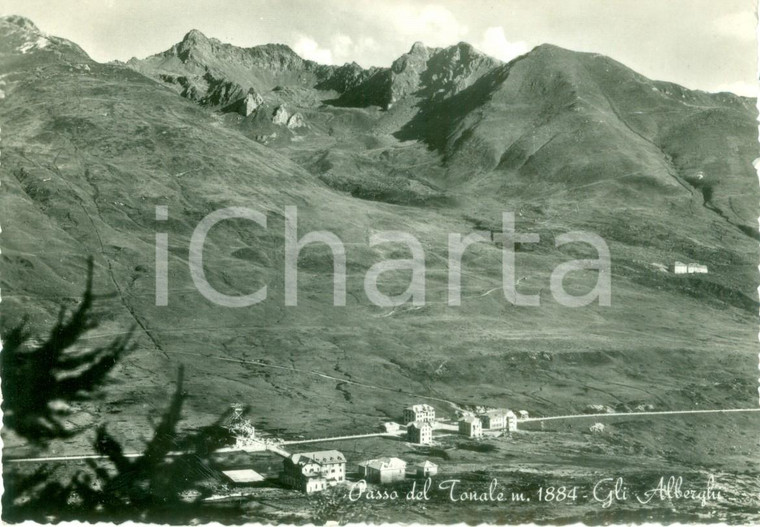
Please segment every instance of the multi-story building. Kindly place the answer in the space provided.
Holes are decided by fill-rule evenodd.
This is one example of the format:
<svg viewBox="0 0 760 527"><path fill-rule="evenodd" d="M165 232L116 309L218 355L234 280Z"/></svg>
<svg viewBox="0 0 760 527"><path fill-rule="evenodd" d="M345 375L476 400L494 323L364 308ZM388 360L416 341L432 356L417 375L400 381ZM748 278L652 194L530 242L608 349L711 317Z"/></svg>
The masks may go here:
<svg viewBox="0 0 760 527"><path fill-rule="evenodd" d="M466 416L459 421L459 430L460 434L464 435L471 438L478 438L482 437L482 424L481 420L477 417L471 416Z"/></svg>
<svg viewBox="0 0 760 527"><path fill-rule="evenodd" d="M517 416L513 411L506 409L496 409L494 410L489 410L478 416L482 423L483 430L504 430L513 431L517 430Z"/></svg>
<svg viewBox="0 0 760 527"><path fill-rule="evenodd" d="M490 410L479 416L484 430L503 430L507 425L506 410Z"/></svg>
<svg viewBox="0 0 760 527"><path fill-rule="evenodd" d="M427 404L417 404L405 408L403 414L403 423L406 424L413 422L422 421L430 422L435 420L435 408Z"/></svg>
<svg viewBox="0 0 760 527"><path fill-rule="evenodd" d="M407 440L413 443L426 445L431 444L433 435L432 431L432 427L429 422L422 421L418 421L409 424L407 427Z"/></svg>
<svg viewBox="0 0 760 527"><path fill-rule="evenodd" d="M324 490L328 487L344 481L346 472L346 459L342 453L336 450L293 454L284 460L282 477L283 483L308 494Z"/></svg>

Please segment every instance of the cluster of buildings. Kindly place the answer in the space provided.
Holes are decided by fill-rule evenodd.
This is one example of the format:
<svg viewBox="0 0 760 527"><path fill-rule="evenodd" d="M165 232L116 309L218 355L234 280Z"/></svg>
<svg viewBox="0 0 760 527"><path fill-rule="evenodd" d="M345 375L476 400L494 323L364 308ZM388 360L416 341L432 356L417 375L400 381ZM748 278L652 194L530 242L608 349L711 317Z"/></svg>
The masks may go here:
<svg viewBox="0 0 760 527"><path fill-rule="evenodd" d="M507 409L483 409L473 414L466 414L455 424L447 424L445 419L436 419L435 408L427 404L416 404L403 409L403 418L406 430L406 441L421 445L430 445L433 440L433 430L437 428L453 431L470 438L481 438L485 431L516 431L518 419L528 419L528 412L520 411L519 416ZM307 494L323 491L346 481L347 458L338 450L329 450L290 454L273 444L269 447L284 457L281 480L284 484ZM358 475L369 483L388 484L403 480L408 476L424 478L438 474L438 466L428 460L408 466L406 461L396 457L383 457L358 463ZM255 430L248 420L242 419L243 408L239 405L233 405L233 414L226 425L236 438L236 447L243 448L256 441ZM235 483L255 483L263 480L263 476L251 470L230 470L224 474ZM386 433L404 436L403 426L397 423L384 423Z"/></svg>
<svg viewBox="0 0 760 527"><path fill-rule="evenodd" d="M311 494L322 491L346 481L346 468L347 462L345 456L336 450L292 454L284 459L281 479L284 484L307 494ZM406 461L395 457L385 457L359 462L359 476L369 482L381 484L387 484L404 480L409 473ZM437 474L438 466L428 460L412 465L411 475L418 477L428 477Z"/></svg>
<svg viewBox="0 0 760 527"><path fill-rule="evenodd" d="M486 409L475 414L464 415L458 422L457 430L462 435L472 438L482 437L484 431L505 431L512 432L517 430L518 415L507 409ZM433 439L433 431L436 427L435 409L429 404L417 404L405 408L403 412L403 419L406 424L407 440L412 443L424 445L431 444ZM519 419L527 419L529 416L527 411L519 411ZM395 425L395 423L388 423L385 430L389 429L388 425Z"/></svg>
<svg viewBox="0 0 760 527"><path fill-rule="evenodd" d="M417 404L404 408L402 420L406 425L406 436L408 441L416 444L427 445L432 443L433 435L433 424L436 420L435 413L435 408L427 404Z"/></svg>
<svg viewBox="0 0 760 527"><path fill-rule="evenodd" d="M688 263L688 264L678 261L674 262L674 274L692 274L696 273L700 274L704 274L708 273L708 269L706 265L695 263Z"/></svg>
<svg viewBox="0 0 760 527"><path fill-rule="evenodd" d="M423 445L431 444L433 439L433 425L436 419L435 412L435 408L427 404L417 404L405 408L403 411L403 422L406 423L407 436L407 440L412 443Z"/></svg>
<svg viewBox="0 0 760 527"><path fill-rule="evenodd" d="M510 432L517 431L518 416L513 411L506 409L492 409L476 415L467 415L460 419L458 428L460 434L470 438L479 438L483 436L484 431L506 431ZM529 417L528 412L524 411L519 411L519 419L526 419Z"/></svg>

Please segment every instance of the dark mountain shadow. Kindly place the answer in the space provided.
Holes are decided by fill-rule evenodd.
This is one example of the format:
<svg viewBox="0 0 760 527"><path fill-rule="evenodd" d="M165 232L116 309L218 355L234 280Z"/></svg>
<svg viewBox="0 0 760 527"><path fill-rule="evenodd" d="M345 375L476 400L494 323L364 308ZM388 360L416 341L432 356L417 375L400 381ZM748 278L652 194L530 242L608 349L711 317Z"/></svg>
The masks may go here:
<svg viewBox="0 0 760 527"><path fill-rule="evenodd" d="M433 96L433 88L429 83L429 79L427 75L423 77L423 87L413 94L420 99L416 106L418 110L414 117L392 135L400 141L415 140L423 141L432 149L446 154L446 146L451 133L469 114L488 101L492 92L509 77L510 65L504 65L487 73L475 81L472 85L449 97L441 100Z"/></svg>

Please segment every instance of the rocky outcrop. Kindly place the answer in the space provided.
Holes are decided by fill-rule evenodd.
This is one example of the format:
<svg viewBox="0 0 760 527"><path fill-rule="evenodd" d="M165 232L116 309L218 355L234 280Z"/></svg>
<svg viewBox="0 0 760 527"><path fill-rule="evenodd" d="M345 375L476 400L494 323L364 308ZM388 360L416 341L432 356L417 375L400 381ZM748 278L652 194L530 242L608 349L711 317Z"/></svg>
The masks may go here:
<svg viewBox="0 0 760 527"><path fill-rule="evenodd" d="M257 93L251 88L245 98L239 102L237 111L244 117L248 117L256 111L263 105L264 101L263 97Z"/></svg>
<svg viewBox="0 0 760 527"><path fill-rule="evenodd" d="M304 119L301 113L297 112L288 118L287 125L288 129L293 129L302 128L306 126Z"/></svg>
<svg viewBox="0 0 760 527"><path fill-rule="evenodd" d="M303 116L299 111L292 114L288 111L284 104L275 108L272 118L272 123L276 125L286 126L289 129L296 129L306 127L306 123Z"/></svg>
<svg viewBox="0 0 760 527"><path fill-rule="evenodd" d="M204 75L192 77L166 74L160 74L159 79L165 83L176 85L180 92L181 96L194 101L204 106L221 109L223 113L232 112L238 113L246 117L255 112L264 102L264 98L251 87L247 91L239 84L216 77L207 71Z"/></svg>
<svg viewBox="0 0 760 527"><path fill-rule="evenodd" d="M593 433L603 433L605 430L605 425L601 423L597 422L595 423L589 427L589 431Z"/></svg>
<svg viewBox="0 0 760 527"><path fill-rule="evenodd" d="M247 91L239 84L222 78L217 77L207 72L203 77L206 87L205 93L199 102L206 106L219 107L226 108L243 98Z"/></svg>
<svg viewBox="0 0 760 527"><path fill-rule="evenodd" d="M274 111L272 119L272 123L276 125L287 125L290 115L284 105L279 105Z"/></svg>

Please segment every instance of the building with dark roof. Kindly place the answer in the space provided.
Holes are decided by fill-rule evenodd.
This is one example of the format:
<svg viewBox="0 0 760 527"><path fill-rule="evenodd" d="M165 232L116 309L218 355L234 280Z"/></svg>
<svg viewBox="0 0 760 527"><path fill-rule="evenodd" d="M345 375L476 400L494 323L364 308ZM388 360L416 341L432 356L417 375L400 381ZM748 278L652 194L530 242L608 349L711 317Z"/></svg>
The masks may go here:
<svg viewBox="0 0 760 527"><path fill-rule="evenodd" d="M406 424L418 421L427 421L429 422L435 420L435 408L427 404L415 404L404 409L403 414L403 423Z"/></svg>
<svg viewBox="0 0 760 527"><path fill-rule="evenodd" d="M432 427L429 422L422 421L419 421L408 424L407 428L407 440L413 443L426 445L432 443L433 431Z"/></svg>
<svg viewBox="0 0 760 527"><path fill-rule="evenodd" d="M466 416L459 421L459 426L458 426L460 434L464 435L471 438L479 438L483 436L482 429L482 424L481 420L477 417L471 416Z"/></svg>
<svg viewBox="0 0 760 527"><path fill-rule="evenodd" d="M293 454L283 460L283 468L282 479L285 484L308 494L324 490L329 487L345 481L346 469L346 458L342 453L336 450L312 452Z"/></svg>

